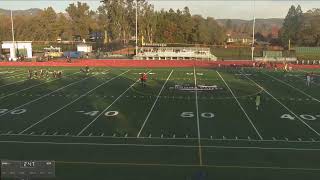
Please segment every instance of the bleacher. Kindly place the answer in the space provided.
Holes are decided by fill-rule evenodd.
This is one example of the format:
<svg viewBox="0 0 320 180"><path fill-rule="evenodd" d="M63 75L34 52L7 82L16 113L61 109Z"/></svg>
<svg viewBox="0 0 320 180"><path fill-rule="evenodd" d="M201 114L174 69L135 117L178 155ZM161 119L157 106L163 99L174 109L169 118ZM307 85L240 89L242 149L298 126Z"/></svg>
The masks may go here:
<svg viewBox="0 0 320 180"><path fill-rule="evenodd" d="M134 58L134 59L141 60L206 60L215 61L217 60L216 56L212 55L209 48L188 47L141 47L138 52L138 53Z"/></svg>
<svg viewBox="0 0 320 180"><path fill-rule="evenodd" d="M256 57L255 60L258 61L276 62L296 62L297 60L297 58L293 57L285 57L283 56L283 52L281 51L263 51L263 57Z"/></svg>
<svg viewBox="0 0 320 180"><path fill-rule="evenodd" d="M297 58L300 60L319 60L320 58L320 47L296 47L294 48Z"/></svg>

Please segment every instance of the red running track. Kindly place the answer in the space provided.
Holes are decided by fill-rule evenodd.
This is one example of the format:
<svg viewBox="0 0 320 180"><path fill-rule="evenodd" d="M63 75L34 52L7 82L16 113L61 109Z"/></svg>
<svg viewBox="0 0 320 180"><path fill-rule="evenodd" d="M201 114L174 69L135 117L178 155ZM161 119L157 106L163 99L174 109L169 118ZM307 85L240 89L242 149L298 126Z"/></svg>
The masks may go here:
<svg viewBox="0 0 320 180"><path fill-rule="evenodd" d="M249 60L227 61L206 61L184 60L120 60L116 59L112 60L105 60L89 59L83 60L74 60L70 63L64 60L59 61L39 62L0 62L0 66L28 67L81 67L85 66L100 67L151 67L149 68L156 67L194 67L192 66L201 67L223 67L228 66L232 67L237 66L237 67L242 66L251 67L253 66L253 62ZM320 65L301 65L289 64L294 69L320 69ZM281 64L277 64L278 69L284 66Z"/></svg>

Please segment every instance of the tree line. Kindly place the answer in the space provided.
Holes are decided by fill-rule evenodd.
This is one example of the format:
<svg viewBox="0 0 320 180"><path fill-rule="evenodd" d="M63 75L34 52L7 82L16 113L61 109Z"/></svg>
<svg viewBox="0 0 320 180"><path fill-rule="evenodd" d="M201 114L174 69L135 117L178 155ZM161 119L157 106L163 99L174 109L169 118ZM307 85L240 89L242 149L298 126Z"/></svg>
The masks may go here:
<svg viewBox="0 0 320 180"><path fill-rule="evenodd" d="M292 45L297 46L320 46L320 9L316 9L308 10L307 12L303 13L303 12L300 5L296 6L298 7L292 6L291 6L284 21L283 26L280 31L280 36L283 46L288 47L289 45L289 40Z"/></svg>
<svg viewBox="0 0 320 180"><path fill-rule="evenodd" d="M16 40L45 41L56 41L58 37L64 40L74 40L76 36L80 39L89 39L91 33L95 32L99 32L105 36L105 41L109 42L114 41L119 41L127 43L135 37L135 20L136 0L102 0L100 5L96 11L91 10L88 4L79 2L70 4L66 9L66 13L56 13L52 7L45 8L38 14L27 16L14 16L14 27ZM156 11L153 6L144 0L138 0L138 31L140 44L142 38L145 43L186 43L195 44L195 43L212 45L215 44L223 44L226 37L224 27L220 26L214 18L210 17L205 18L199 15L192 15L187 7L175 10L171 9L167 11L165 10ZM4 15L0 15L0 41L7 40L11 40L11 24L10 17Z"/></svg>
<svg viewBox="0 0 320 180"><path fill-rule="evenodd" d="M58 13L51 7L45 8L39 13L31 15L25 16L18 15L14 16L14 24L16 40L44 41L56 41L59 37L63 40L86 39L87 41L92 33L98 32L104 36L104 41L109 42L120 41L126 44L133 40L135 35L135 20L136 0L102 0L100 5L96 11L91 10L88 4L79 2L70 4L66 9L64 13ZM167 10L155 10L153 5L144 0L138 0L138 24L139 44L142 38L145 43L179 43L196 44L221 45L225 43L227 31L246 33L251 37L252 31L250 23L239 25L241 26L231 26L230 19L224 25L220 25L214 18L210 17L205 18L200 15L192 15L187 7L175 10L171 9ZM320 9L313 9L303 13L300 6L291 6L279 32L279 40L275 40L283 46L288 47L289 39L292 45L301 46L320 46ZM11 24L10 17L5 15L0 15L0 41L7 40L11 40ZM255 36L261 40L272 41L271 37L264 37L259 33ZM260 33L268 27L258 26L256 30Z"/></svg>

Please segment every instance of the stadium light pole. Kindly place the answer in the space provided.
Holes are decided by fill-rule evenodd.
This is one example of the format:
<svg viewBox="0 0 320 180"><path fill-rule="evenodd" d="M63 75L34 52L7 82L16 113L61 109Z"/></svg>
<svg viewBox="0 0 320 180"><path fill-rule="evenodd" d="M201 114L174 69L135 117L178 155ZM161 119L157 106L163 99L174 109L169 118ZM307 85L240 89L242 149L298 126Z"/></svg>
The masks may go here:
<svg viewBox="0 0 320 180"><path fill-rule="evenodd" d="M135 21L136 28L135 26L136 30L135 28L135 33L136 39L135 46L136 56L138 53L138 0L136 0L136 6L135 15L135 19L136 23Z"/></svg>
<svg viewBox="0 0 320 180"><path fill-rule="evenodd" d="M255 38L255 0L253 0L253 20L252 35L252 43L251 52L252 50L251 55L251 60L254 61L254 52L255 46L254 48Z"/></svg>
<svg viewBox="0 0 320 180"><path fill-rule="evenodd" d="M11 9L11 23L12 37L13 51L12 58L11 56L12 60L15 60L16 58L16 52L15 43L14 30L13 17L13 13Z"/></svg>

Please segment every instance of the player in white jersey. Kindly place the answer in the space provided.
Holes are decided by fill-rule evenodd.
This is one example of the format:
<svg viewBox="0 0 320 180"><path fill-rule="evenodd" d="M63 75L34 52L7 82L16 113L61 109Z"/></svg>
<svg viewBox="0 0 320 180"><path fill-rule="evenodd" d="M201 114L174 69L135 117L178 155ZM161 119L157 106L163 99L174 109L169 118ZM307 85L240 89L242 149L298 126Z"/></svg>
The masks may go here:
<svg viewBox="0 0 320 180"><path fill-rule="evenodd" d="M311 81L311 75L308 73L306 76L306 84L309 88L310 87Z"/></svg>

